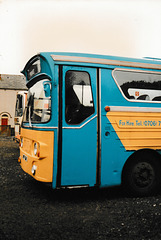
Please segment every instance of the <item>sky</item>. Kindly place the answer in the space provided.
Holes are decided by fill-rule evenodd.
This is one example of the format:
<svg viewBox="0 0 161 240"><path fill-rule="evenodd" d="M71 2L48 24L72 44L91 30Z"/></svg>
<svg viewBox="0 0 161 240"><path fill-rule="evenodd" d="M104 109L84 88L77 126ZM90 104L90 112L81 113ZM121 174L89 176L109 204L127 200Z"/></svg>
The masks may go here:
<svg viewBox="0 0 161 240"><path fill-rule="evenodd" d="M20 74L26 63L30 58L40 52L49 51L74 52L89 53L130 57L152 57L161 58L161 0L0 0L0 74Z"/></svg>

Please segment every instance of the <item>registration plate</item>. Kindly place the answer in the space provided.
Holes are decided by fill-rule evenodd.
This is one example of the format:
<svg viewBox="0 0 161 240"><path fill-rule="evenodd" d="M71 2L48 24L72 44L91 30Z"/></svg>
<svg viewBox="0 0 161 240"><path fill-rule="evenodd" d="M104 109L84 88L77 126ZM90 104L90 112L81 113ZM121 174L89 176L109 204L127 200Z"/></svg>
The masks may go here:
<svg viewBox="0 0 161 240"><path fill-rule="evenodd" d="M27 156L23 154L23 158L26 162L27 160Z"/></svg>

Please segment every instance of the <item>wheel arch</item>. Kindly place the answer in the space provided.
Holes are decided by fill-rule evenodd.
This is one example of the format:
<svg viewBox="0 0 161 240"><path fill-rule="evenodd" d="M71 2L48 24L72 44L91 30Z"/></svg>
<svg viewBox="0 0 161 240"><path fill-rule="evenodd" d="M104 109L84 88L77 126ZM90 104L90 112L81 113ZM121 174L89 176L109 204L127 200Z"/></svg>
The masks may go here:
<svg viewBox="0 0 161 240"><path fill-rule="evenodd" d="M132 161L138 157L136 156L147 155L149 156L150 154L153 158L154 156L154 161L156 161L156 162L160 167L161 168L161 156L156 150L147 148L145 149L140 149L131 154L126 161L123 167L121 177L121 183L125 182L124 181L124 178L127 170ZM161 169L160 170L161 173Z"/></svg>

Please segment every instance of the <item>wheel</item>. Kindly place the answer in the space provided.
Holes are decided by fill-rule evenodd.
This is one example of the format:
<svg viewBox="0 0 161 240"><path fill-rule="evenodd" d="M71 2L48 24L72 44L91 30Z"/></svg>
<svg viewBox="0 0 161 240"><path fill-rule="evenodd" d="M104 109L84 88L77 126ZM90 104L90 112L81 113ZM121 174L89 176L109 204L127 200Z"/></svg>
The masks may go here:
<svg viewBox="0 0 161 240"><path fill-rule="evenodd" d="M141 196L145 196L150 195L156 193L158 189L160 186L161 181L160 172L160 164L158 164L158 160L155 156L150 153L150 154L145 151L146 152L141 152L141 154L137 154L134 158L132 158L126 168L126 171L123 179L124 185L126 190L133 195Z"/></svg>

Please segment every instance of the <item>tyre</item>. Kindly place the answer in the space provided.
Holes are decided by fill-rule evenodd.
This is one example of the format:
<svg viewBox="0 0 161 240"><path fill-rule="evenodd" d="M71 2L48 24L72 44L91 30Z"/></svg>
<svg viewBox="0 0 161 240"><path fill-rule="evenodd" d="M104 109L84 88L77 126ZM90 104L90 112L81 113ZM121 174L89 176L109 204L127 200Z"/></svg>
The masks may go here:
<svg viewBox="0 0 161 240"><path fill-rule="evenodd" d="M155 194L158 190L161 184L160 169L160 165L158 162L158 158L149 151L140 151L140 153L136 154L128 163L126 167L123 178L123 184L127 192L135 196L147 196L153 194Z"/></svg>

